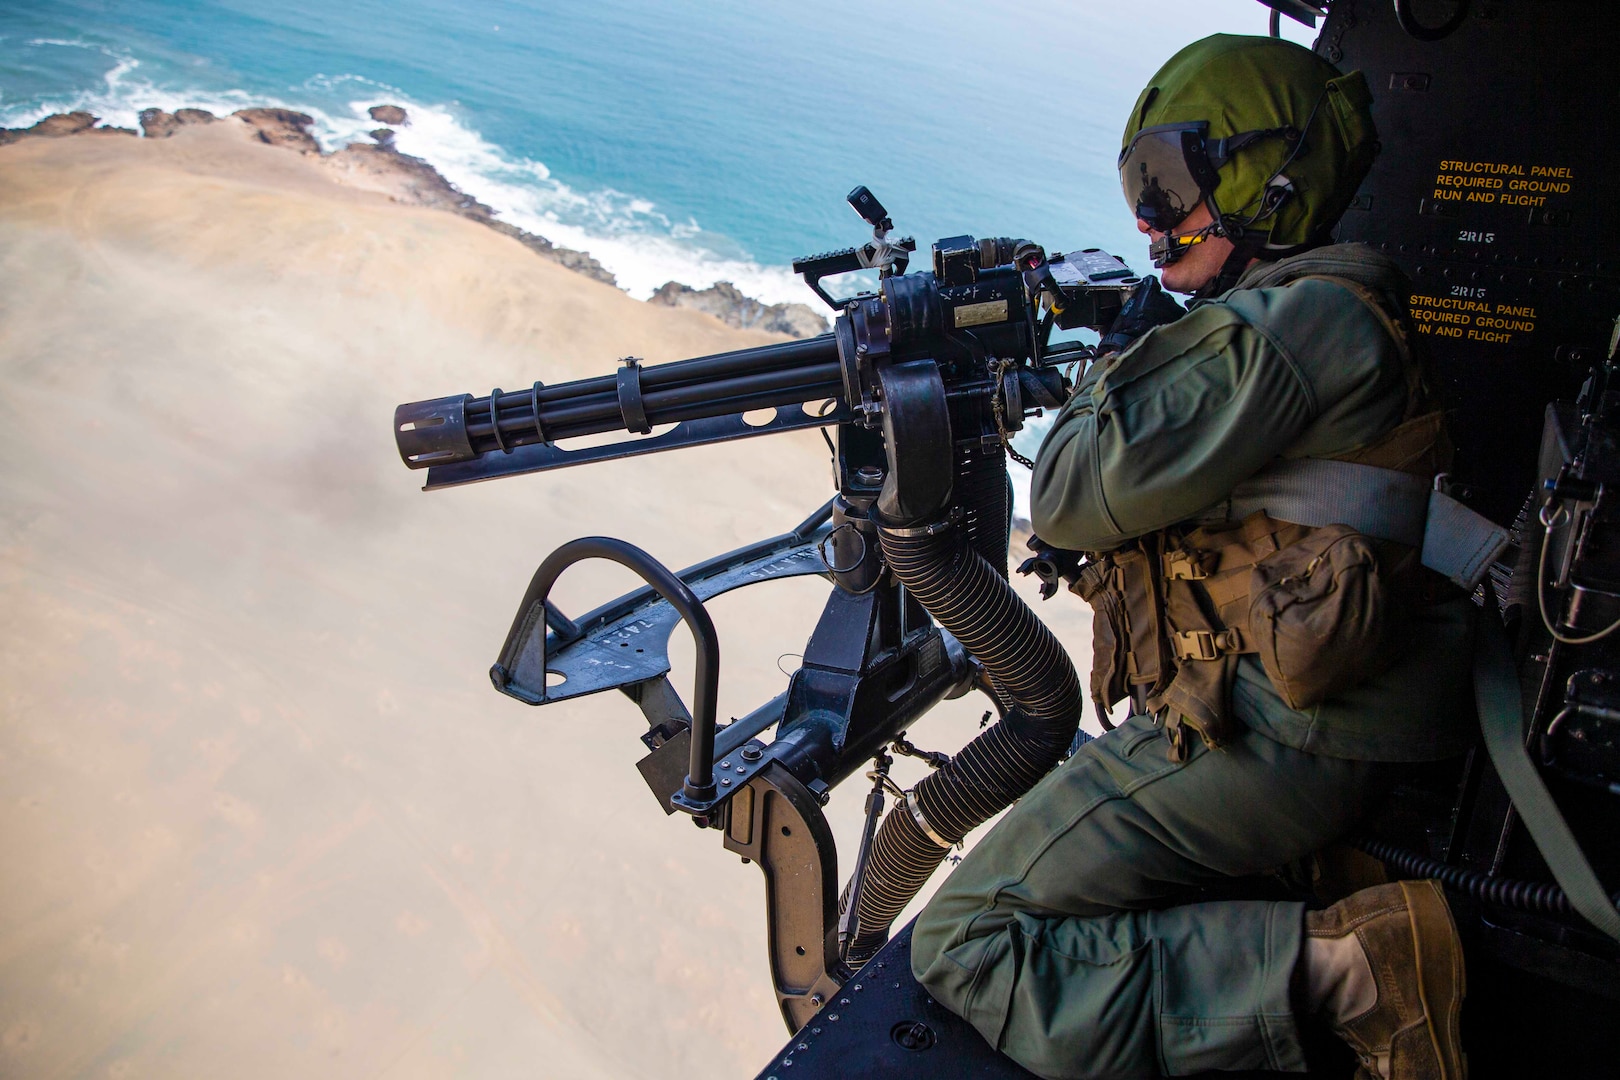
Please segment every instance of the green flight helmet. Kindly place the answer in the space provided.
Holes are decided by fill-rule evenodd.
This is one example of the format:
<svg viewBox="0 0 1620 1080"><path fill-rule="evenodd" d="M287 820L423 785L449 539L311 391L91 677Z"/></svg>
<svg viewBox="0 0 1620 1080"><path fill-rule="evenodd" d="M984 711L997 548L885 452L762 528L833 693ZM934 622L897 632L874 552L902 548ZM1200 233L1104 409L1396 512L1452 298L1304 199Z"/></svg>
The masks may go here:
<svg viewBox="0 0 1620 1080"><path fill-rule="evenodd" d="M1299 44L1271 37L1213 35L1183 48L1159 70L1138 98L1124 133L1118 167L1128 203L1141 219L1161 232L1169 232L1206 199L1219 221L1212 234L1230 236L1246 257L1277 258L1324 242L1368 172L1378 148L1369 88L1360 70L1341 74L1333 65ZM1172 261L1190 246L1172 241L1154 255L1156 264Z"/></svg>

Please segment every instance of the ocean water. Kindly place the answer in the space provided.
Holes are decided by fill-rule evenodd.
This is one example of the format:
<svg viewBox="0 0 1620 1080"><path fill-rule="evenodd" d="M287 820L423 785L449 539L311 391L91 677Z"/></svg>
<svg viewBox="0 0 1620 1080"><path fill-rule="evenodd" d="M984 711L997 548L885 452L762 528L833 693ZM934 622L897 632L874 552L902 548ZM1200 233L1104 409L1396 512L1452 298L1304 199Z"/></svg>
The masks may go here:
<svg viewBox="0 0 1620 1080"><path fill-rule="evenodd" d="M1026 236L1054 251L1099 245L1146 269L1145 246L1124 206L1114 169L1120 128L1141 86L1177 47L1212 32L1265 33L1268 10L1253 0L1161 0L1149 7L1068 0L1033 0L1019 5L953 0L778 2L767 0L548 0L387 0L137 0L0 0L0 126L23 126L53 112L87 109L109 124L136 127L141 108L201 107L219 114L258 104L307 111L325 149L368 138L370 104L397 103L411 114L396 143L519 226L595 256L638 298L671 279L701 288L723 279L766 301L818 302L788 268L793 257L862 242L870 232L843 200L855 184L867 184L919 245L960 233ZM1287 36L1308 42L1309 31L1291 24Z"/></svg>

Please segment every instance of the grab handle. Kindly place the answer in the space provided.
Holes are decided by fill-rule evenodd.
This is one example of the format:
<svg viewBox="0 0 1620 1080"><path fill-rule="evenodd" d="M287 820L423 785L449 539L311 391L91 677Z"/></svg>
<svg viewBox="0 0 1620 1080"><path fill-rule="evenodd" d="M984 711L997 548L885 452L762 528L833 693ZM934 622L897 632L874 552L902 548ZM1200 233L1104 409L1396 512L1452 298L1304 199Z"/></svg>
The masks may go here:
<svg viewBox="0 0 1620 1080"><path fill-rule="evenodd" d="M692 631L696 647L693 723L688 773L680 796L691 804L708 804L717 798L713 772L719 662L719 644L716 630L703 604L686 583L642 549L621 540L605 537L585 537L566 543L551 553L541 564L532 579L491 676L498 685L504 685L517 662L519 652L536 619L544 619L550 590L565 569L580 561L596 557L613 561L635 572L673 607ZM545 684L547 661L544 629L538 634L542 688Z"/></svg>

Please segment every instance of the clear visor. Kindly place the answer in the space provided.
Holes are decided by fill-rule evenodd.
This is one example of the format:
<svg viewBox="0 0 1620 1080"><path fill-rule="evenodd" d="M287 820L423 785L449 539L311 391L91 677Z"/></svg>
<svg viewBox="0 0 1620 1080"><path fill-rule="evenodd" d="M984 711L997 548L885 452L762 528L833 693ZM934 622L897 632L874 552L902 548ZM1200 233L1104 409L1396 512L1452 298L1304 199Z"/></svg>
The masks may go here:
<svg viewBox="0 0 1620 1080"><path fill-rule="evenodd" d="M1142 130L1120 154L1118 167L1125 198L1137 217L1157 232L1169 232L1193 212L1215 186L1215 173L1209 164L1205 140L1208 123L1160 125Z"/></svg>

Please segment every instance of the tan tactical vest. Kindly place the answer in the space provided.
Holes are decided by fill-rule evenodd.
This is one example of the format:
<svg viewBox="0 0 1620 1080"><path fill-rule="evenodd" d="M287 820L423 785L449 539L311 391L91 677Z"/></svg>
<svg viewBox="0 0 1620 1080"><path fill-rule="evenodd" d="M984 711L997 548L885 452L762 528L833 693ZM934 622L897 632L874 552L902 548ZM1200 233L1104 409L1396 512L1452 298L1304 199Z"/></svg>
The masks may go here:
<svg viewBox="0 0 1620 1080"><path fill-rule="evenodd" d="M1420 564L1417 551L1409 545L1366 537L1345 524L1314 527L1273 519L1262 509L1239 521L1178 525L1147 535L1118 550L1094 555L1071 587L1094 609L1091 694L1106 727L1109 708L1130 695L1166 719L1174 757L1185 755L1186 726L1193 727L1210 747L1219 747L1238 731L1229 698L1239 656L1256 655L1282 699L1295 709L1307 708L1382 671L1391 661L1392 629L1417 605L1434 602L1453 588ZM1407 378L1407 404L1403 422L1382 438L1335 459L1410 473L1428 480L1449 468L1452 451L1441 411L1430 409L1421 356L1415 352L1404 314L1394 314L1376 293L1349 279L1311 274L1347 289L1381 320L1395 345Z"/></svg>

